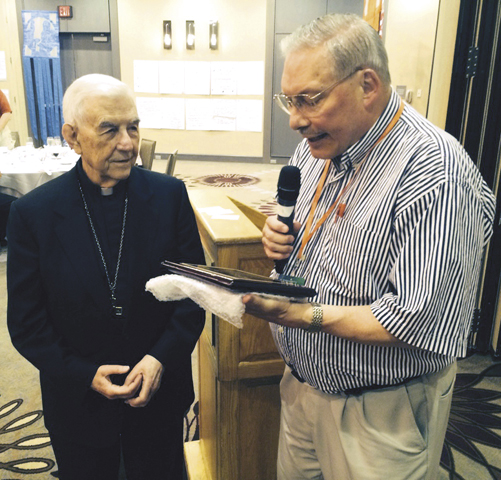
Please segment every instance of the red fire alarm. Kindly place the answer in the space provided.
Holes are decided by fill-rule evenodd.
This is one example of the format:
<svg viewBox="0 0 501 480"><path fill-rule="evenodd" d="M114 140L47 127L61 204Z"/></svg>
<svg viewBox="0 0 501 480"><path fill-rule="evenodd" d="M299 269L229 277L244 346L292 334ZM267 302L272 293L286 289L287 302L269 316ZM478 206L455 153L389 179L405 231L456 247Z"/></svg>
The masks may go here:
<svg viewBox="0 0 501 480"><path fill-rule="evenodd" d="M58 13L60 18L72 18L72 6L62 5L64 6L58 6Z"/></svg>

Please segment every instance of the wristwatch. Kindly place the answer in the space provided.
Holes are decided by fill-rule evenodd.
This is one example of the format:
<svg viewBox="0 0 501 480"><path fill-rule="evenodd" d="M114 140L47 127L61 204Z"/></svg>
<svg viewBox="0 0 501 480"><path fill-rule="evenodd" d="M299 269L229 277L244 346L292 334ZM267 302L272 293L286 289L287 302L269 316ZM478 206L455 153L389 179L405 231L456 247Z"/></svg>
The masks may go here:
<svg viewBox="0 0 501 480"><path fill-rule="evenodd" d="M309 326L307 330L309 332L316 333L314 332L319 332L321 330L323 317L323 312L322 305L318 303L314 302L311 303L313 309L312 316L312 321Z"/></svg>

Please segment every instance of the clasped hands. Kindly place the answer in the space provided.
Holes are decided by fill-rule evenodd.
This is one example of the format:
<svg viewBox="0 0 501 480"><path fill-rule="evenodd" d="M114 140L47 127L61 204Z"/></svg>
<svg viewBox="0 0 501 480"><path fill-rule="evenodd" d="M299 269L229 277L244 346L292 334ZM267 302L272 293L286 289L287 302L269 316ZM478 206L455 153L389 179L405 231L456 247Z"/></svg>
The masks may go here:
<svg viewBox="0 0 501 480"><path fill-rule="evenodd" d="M160 385L164 369L163 365L157 359L150 355L146 355L130 372L130 366L118 365L103 365L98 368L91 385L92 389L111 400L118 399L123 399L126 403L132 407L143 407L147 405L154 394L158 389ZM123 375L128 373L123 385L118 385L113 383L111 377L115 375Z"/></svg>

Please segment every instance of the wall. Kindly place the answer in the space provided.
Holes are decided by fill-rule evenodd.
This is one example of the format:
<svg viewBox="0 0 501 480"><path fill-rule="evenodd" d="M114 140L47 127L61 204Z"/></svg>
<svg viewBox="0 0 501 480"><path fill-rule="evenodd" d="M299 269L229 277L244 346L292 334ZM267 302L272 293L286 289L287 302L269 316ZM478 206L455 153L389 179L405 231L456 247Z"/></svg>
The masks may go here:
<svg viewBox="0 0 501 480"><path fill-rule="evenodd" d="M384 31L385 45L388 51L390 71L393 86L404 85L412 92L412 106L440 127L444 127L447 107L457 24L457 17L459 9L459 0L421 0L417 1L401 0L388 0L385 2Z"/></svg>
<svg viewBox="0 0 501 480"><path fill-rule="evenodd" d="M273 15L272 0L195 0L187 3L182 0L149 0L139 3L133 0L119 0L118 5L118 21L122 79L133 86L133 59L152 60L221 61L265 61L267 15ZM388 50L393 84L404 84L414 91L413 106L439 126L444 126L447 106L459 4L459 0L426 0L411 2L407 0L385 0L385 44ZM177 148L183 154L220 156L263 157L263 132L214 132L144 129L143 137L157 139L157 152L170 152ZM14 113L10 128L20 132L21 142L25 141L28 132L21 62L20 45L11 39L19 39L15 0L0 0L0 50L7 53L7 81L0 82L0 88L8 90ZM208 49L208 22L212 19L219 20L220 48L215 52ZM190 52L185 49L185 20L196 20L196 50ZM162 45L162 20L171 20L173 24L174 48L166 51ZM419 100L415 94L419 87L423 92ZM433 71L433 76L430 90L430 76Z"/></svg>
<svg viewBox="0 0 501 480"><path fill-rule="evenodd" d="M148 0L147 4L133 0L120 0L118 4L119 34L122 80L132 87L134 83L133 60L224 61L265 61L266 26L266 0L196 0L189 2L182 0ZM150 138L157 141L156 152L170 152L178 148L180 154L253 157L263 157L263 132L217 132L174 130L143 129L141 133L144 138ZM185 20L194 20L196 36L195 50L190 51L185 49ZM219 20L219 49L214 51L209 50L209 20ZM162 28L163 20L172 20L173 47L170 51L163 48L162 37ZM261 99L264 97L253 97L239 96L238 99ZM201 96L183 96L187 98L208 98ZM136 96L149 96L139 92Z"/></svg>
<svg viewBox="0 0 501 480"><path fill-rule="evenodd" d="M435 54L429 100L428 117L434 124L444 129L446 121L451 79L453 66L455 45L460 6L460 0L442 0L440 4Z"/></svg>
<svg viewBox="0 0 501 480"><path fill-rule="evenodd" d="M8 90L9 100L13 113L9 126L10 130L19 132L21 144L24 145L28 132L24 86L21 61L21 53L20 46L17 40L19 38L17 21L15 0L0 0L0 51L5 52L7 67L7 81L0 81L0 89L4 90Z"/></svg>

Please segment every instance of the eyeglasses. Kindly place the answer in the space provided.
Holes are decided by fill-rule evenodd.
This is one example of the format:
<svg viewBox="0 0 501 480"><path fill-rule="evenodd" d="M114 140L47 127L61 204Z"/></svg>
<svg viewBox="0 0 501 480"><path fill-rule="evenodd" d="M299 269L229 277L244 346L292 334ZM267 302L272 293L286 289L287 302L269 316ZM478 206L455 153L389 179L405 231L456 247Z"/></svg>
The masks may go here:
<svg viewBox="0 0 501 480"><path fill-rule="evenodd" d="M354 75L357 71L362 70L362 67L358 67L351 73L340 80L335 82L320 92L314 95L304 94L292 95L290 96L283 93L275 94L273 97L279 107L290 116L292 107L294 107L302 114L308 116L313 115L319 111L324 94L330 90L331 91L336 87L347 80Z"/></svg>

